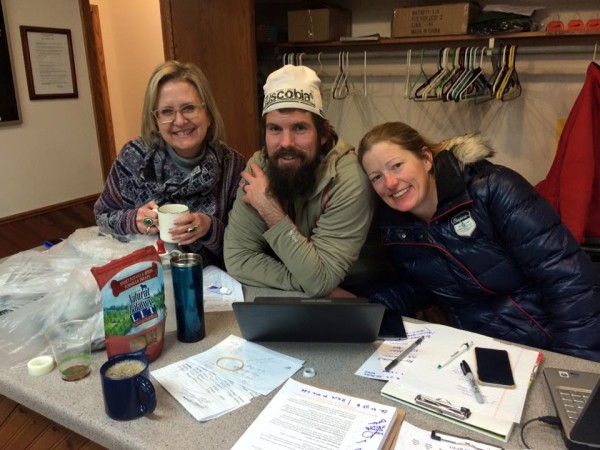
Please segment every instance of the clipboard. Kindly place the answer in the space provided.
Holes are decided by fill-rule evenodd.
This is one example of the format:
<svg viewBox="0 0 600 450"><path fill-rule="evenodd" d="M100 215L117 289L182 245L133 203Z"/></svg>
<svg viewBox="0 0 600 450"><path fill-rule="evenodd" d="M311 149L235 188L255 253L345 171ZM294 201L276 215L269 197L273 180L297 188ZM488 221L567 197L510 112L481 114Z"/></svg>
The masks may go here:
<svg viewBox="0 0 600 450"><path fill-rule="evenodd" d="M381 391L381 395L387 398L397 401L456 424L476 431L492 438L507 442L512 432L514 425L513 421L504 420L472 410L460 405L453 404L445 400L419 394L403 385L390 381L385 384Z"/></svg>
<svg viewBox="0 0 600 450"><path fill-rule="evenodd" d="M415 403L436 413L454 418L454 419L465 420L469 418L471 414L471 412L469 408L454 405L444 399L437 399L420 394L415 397Z"/></svg>

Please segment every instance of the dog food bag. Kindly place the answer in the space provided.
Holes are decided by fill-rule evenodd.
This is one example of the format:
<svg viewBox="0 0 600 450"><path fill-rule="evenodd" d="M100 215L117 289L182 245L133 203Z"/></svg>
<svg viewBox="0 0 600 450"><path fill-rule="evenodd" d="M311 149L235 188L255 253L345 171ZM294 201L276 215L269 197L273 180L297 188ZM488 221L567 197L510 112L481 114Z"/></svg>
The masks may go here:
<svg viewBox="0 0 600 450"><path fill-rule="evenodd" d="M163 269L159 255L153 246L148 246L100 267L92 267L91 271L99 286L103 308L106 349L109 358L116 355L138 351L144 348L149 361L154 361L162 352L165 323L165 297Z"/></svg>

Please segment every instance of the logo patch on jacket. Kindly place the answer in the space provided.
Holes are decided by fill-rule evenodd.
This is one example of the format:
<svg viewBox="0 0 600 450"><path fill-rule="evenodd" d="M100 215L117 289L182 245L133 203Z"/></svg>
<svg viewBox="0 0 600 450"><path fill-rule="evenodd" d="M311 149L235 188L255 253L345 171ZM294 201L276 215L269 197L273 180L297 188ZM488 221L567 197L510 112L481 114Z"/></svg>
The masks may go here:
<svg viewBox="0 0 600 450"><path fill-rule="evenodd" d="M451 222L457 235L464 237L470 237L476 229L476 224L471 215L469 211L463 211L452 218Z"/></svg>

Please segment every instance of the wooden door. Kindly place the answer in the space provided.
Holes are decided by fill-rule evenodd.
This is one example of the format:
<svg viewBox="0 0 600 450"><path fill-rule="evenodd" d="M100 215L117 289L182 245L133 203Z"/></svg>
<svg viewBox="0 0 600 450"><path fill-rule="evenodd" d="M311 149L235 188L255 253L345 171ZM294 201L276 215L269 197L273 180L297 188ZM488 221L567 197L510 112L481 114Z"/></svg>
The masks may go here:
<svg viewBox="0 0 600 450"><path fill-rule="evenodd" d="M248 158L258 149L258 113L257 73L254 14L254 0L160 0L165 59L176 59L183 62L193 62L201 68L210 82L217 104L225 122L226 134L226 142Z"/></svg>

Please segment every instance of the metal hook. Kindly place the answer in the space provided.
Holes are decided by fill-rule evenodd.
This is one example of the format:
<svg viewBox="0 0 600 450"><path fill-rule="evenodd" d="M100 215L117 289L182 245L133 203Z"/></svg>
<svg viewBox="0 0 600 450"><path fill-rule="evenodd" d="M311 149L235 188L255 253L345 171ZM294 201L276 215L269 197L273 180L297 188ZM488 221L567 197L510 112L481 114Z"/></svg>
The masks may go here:
<svg viewBox="0 0 600 450"><path fill-rule="evenodd" d="M321 60L321 56L322 52L319 52L317 56L317 60L319 64L319 71L317 75L320 76L323 72L323 65Z"/></svg>
<svg viewBox="0 0 600 450"><path fill-rule="evenodd" d="M364 97L367 97L367 51L364 51L363 71L363 93Z"/></svg>

